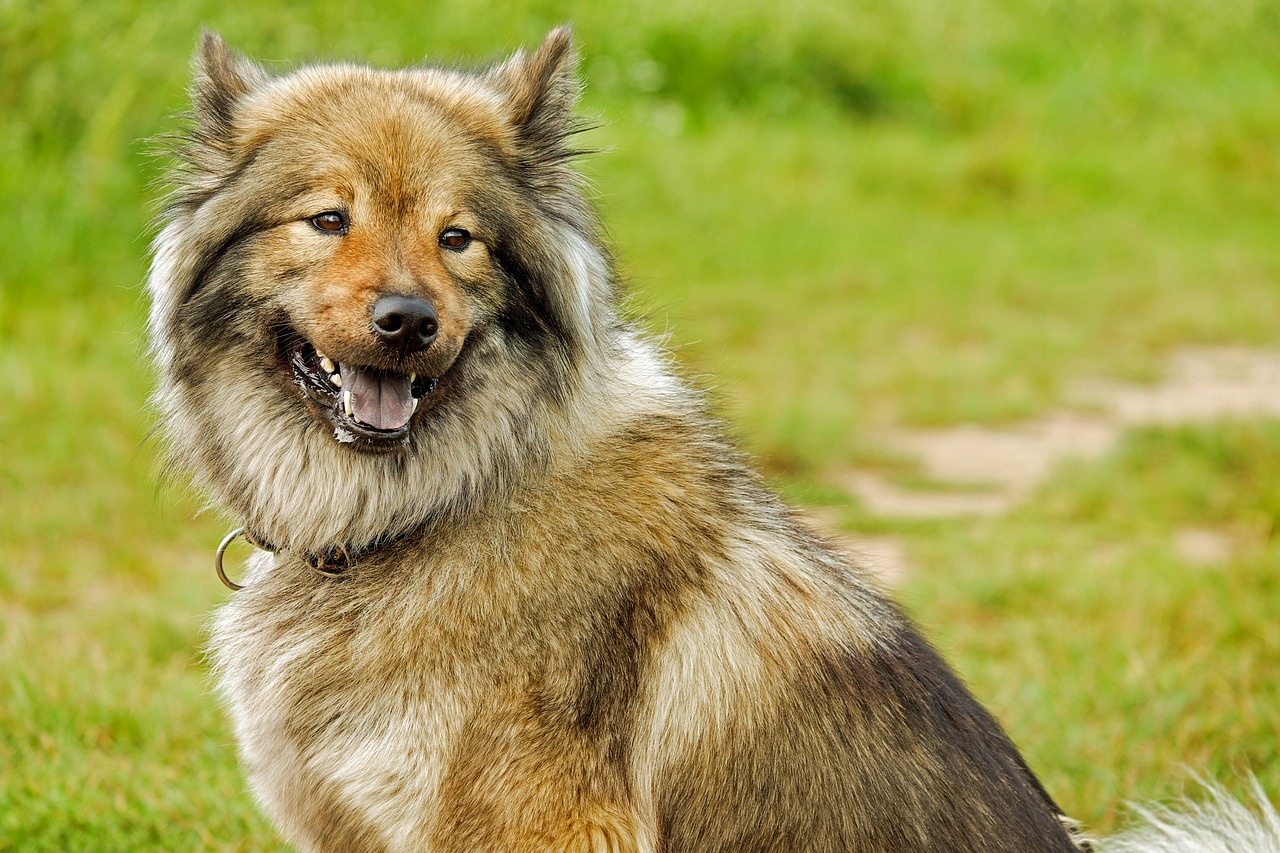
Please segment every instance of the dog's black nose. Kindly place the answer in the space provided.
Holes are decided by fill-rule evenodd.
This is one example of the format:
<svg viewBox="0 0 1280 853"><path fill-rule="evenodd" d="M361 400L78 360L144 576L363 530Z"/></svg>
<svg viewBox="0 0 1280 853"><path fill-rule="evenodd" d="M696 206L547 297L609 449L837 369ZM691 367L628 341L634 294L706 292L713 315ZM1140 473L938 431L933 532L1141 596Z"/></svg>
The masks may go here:
<svg viewBox="0 0 1280 853"><path fill-rule="evenodd" d="M427 300L395 294L381 296L375 303L373 309L373 326L376 334L388 346L398 351L402 357L427 348L434 342L438 334L439 322L434 307Z"/></svg>

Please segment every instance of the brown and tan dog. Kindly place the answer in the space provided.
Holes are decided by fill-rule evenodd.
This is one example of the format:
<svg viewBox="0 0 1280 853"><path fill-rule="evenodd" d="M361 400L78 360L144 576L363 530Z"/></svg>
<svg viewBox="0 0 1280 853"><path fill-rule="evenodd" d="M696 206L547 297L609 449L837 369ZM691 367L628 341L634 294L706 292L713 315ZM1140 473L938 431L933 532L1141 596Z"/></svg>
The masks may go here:
<svg viewBox="0 0 1280 853"><path fill-rule="evenodd" d="M213 627L212 655L257 797L288 839L307 851L720 851L1075 851L1080 843L999 726L900 613L760 484L661 353L619 314L607 255L571 163L578 82L569 32L560 29L537 50L475 74L424 67L388 72L351 65L314 66L271 77L206 35L197 58L193 122L153 260L151 334L161 379L156 399L171 452L264 548Z"/></svg>

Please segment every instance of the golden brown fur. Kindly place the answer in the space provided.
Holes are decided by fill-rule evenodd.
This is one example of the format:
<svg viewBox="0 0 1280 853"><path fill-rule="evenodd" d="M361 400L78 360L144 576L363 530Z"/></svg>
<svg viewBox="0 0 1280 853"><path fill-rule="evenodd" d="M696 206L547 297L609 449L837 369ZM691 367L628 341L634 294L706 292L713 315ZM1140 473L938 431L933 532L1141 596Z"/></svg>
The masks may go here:
<svg viewBox="0 0 1280 853"><path fill-rule="evenodd" d="M393 72L325 65L270 78L207 36L197 62L195 121L152 269L152 338L162 380L156 399L174 456L274 553L261 552L213 626L212 653L255 793L287 838L304 851L723 851L1075 850L1056 808L995 722L891 604L811 534L751 474L659 352L617 315L608 260L568 162L577 84L569 34L559 29L538 50L476 74L425 68ZM380 300L389 294L434 306L440 336L418 352L390 346L376 329ZM342 410L342 394L363 374L363 391L416 406L407 424L374 429ZM333 579L312 572L306 557L339 546L357 556Z"/></svg>

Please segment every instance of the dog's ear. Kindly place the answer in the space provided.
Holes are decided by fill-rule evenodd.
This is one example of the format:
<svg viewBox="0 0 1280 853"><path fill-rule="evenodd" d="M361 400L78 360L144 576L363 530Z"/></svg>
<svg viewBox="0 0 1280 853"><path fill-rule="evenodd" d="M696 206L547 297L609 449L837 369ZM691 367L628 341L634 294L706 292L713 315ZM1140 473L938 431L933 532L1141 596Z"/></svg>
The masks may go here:
<svg viewBox="0 0 1280 853"><path fill-rule="evenodd" d="M195 59L195 72L192 89L192 98L197 120L207 139L226 138L232 133L236 104L265 79L261 71L246 60L233 54L219 35L211 31L204 31Z"/></svg>
<svg viewBox="0 0 1280 853"><path fill-rule="evenodd" d="M582 90L578 74L579 59L574 46L571 26L563 25L549 33L537 50L531 54L521 51L489 73L491 81L505 97L509 120L521 141L539 152L560 160L567 152L563 151L564 138L577 130L572 114Z"/></svg>
<svg viewBox="0 0 1280 853"><path fill-rule="evenodd" d="M523 251L533 256L552 245L560 247L557 258L549 258L539 269L561 265L559 276L539 283L567 334L583 342L591 339L608 321L608 271L604 260L584 235L591 233L590 214L580 192L581 178L567 162L583 152L570 144L569 137L591 126L573 114L582 90L579 74L579 57L574 47L572 29L566 25L552 30L533 54L521 51L487 73L486 82L503 98L507 118L524 171L523 179L534 189L539 203L557 212L550 220L558 230L566 223L578 223L578 229L569 228L534 239L530 229L520 236L532 242Z"/></svg>

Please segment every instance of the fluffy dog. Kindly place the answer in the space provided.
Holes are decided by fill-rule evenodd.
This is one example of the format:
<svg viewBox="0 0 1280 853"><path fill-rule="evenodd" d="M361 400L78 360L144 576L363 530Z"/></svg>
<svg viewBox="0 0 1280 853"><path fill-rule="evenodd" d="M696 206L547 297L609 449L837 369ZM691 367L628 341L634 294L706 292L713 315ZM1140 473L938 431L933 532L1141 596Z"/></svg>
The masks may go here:
<svg viewBox="0 0 1280 853"><path fill-rule="evenodd" d="M617 309L610 261L571 163L578 83L570 33L557 29L538 49L476 73L423 67L387 72L351 65L314 66L271 77L207 34L197 55L193 121L153 259L151 337L161 379L156 399L172 457L243 524L260 551L212 628L212 654L256 796L287 838L307 851L723 851L1075 851L1083 846L999 726L893 605L800 524L745 466L701 401Z"/></svg>

